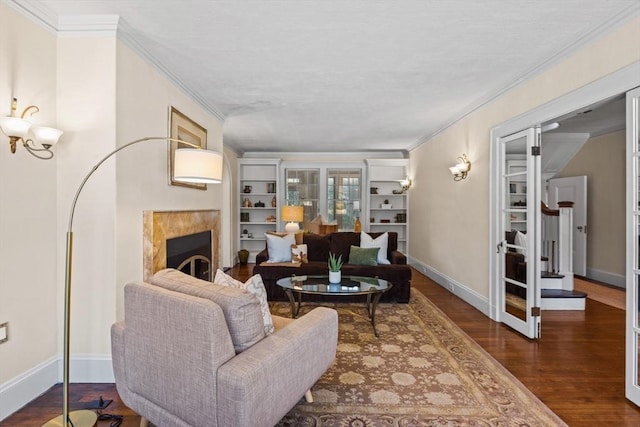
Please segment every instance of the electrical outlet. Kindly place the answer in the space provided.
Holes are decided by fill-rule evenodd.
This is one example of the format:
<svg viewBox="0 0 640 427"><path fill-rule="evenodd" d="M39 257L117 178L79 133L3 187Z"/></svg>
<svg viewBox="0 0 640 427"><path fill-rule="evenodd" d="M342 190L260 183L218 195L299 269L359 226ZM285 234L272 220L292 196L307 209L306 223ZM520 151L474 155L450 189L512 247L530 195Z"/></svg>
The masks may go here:
<svg viewBox="0 0 640 427"><path fill-rule="evenodd" d="M449 281L448 286L450 291L453 292L454 290L454 284L450 282Z"/></svg>
<svg viewBox="0 0 640 427"><path fill-rule="evenodd" d="M9 335L8 331L9 327L8 326L8 321L4 323L0 324L0 344L4 343L4 342L8 341Z"/></svg>

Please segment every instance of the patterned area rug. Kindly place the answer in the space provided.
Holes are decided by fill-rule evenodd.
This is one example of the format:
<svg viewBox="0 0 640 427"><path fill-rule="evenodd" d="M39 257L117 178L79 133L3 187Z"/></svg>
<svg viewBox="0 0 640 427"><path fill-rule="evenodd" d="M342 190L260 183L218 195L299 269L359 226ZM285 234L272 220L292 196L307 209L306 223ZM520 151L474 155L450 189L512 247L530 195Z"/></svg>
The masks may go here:
<svg viewBox="0 0 640 427"><path fill-rule="evenodd" d="M279 426L367 427L384 426L562 426L567 425L529 391L512 375L461 330L443 313L418 291L412 290L410 304L380 304L375 318L380 337L376 338L367 319L364 304L333 304L339 313L339 341L336 361L313 388L314 403L309 404L302 400L280 421ZM290 316L289 304L272 303L272 313L285 317ZM309 311L314 305L303 305L301 313Z"/></svg>

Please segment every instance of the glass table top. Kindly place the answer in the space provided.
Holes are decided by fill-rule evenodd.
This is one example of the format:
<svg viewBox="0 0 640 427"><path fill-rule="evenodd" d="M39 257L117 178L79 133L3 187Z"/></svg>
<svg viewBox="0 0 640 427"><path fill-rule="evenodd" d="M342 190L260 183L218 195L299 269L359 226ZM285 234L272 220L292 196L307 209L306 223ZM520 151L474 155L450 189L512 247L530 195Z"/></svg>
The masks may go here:
<svg viewBox="0 0 640 427"><path fill-rule="evenodd" d="M381 293L386 291L392 287L391 283L383 279L360 276L342 276L340 284L332 284L328 282L328 276L318 276L302 275L288 277L277 280L277 285L283 288L292 290L297 292L313 294L336 295L347 294L352 295Z"/></svg>

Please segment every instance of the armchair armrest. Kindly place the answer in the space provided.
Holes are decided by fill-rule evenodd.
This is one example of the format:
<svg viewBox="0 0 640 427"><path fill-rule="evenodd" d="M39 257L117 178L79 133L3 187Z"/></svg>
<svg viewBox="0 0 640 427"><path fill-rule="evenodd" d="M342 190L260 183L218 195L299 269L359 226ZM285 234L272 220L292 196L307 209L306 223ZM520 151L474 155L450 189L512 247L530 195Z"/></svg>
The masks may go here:
<svg viewBox="0 0 640 427"><path fill-rule="evenodd" d="M337 347L338 319L336 310L323 307L319 307L291 323L228 361L218 369L218 421L220 426L251 425L274 425L298 402L334 361Z"/></svg>
<svg viewBox="0 0 640 427"><path fill-rule="evenodd" d="M389 260L391 264L402 264L406 265L407 263L407 259L406 255L401 252L397 250L391 252L391 259Z"/></svg>

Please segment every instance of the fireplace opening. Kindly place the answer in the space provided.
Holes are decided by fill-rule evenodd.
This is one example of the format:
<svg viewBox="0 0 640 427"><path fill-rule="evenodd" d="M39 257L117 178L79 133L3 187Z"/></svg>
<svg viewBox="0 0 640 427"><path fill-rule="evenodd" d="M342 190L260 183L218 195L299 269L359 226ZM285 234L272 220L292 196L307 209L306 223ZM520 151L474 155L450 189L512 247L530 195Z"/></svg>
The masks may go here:
<svg viewBox="0 0 640 427"><path fill-rule="evenodd" d="M166 262L167 268L175 268L185 273L203 280L211 281L211 259L212 255L211 234L211 230L198 233L167 239L166 242L166 248L167 258Z"/></svg>

